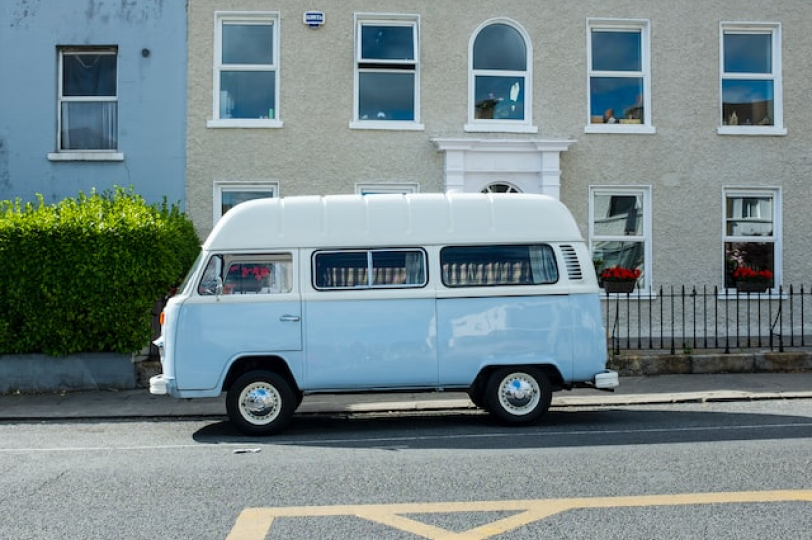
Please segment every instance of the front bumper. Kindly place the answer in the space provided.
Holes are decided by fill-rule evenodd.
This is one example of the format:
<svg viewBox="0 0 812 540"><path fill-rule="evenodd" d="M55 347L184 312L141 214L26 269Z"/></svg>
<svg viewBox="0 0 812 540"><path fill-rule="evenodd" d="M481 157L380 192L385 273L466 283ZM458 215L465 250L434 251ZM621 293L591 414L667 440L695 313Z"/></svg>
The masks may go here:
<svg viewBox="0 0 812 540"><path fill-rule="evenodd" d="M168 378L161 374L153 376L149 379L150 386L149 384L150 393L156 395L173 395L174 391L174 380Z"/></svg>

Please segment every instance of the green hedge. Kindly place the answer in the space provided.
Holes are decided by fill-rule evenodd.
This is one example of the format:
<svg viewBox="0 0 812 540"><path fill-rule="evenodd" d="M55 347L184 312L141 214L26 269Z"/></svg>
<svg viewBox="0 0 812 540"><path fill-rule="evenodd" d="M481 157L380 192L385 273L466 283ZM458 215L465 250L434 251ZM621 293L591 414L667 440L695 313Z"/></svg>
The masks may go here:
<svg viewBox="0 0 812 540"><path fill-rule="evenodd" d="M153 307L184 275L199 252L200 242L190 220L173 204L149 205L131 189L116 187L112 192L84 194L47 206L39 195L38 204L0 201L0 259L3 269L0 278L0 354L42 353L59 356L80 352L136 352L148 344L152 336L151 325Z"/></svg>

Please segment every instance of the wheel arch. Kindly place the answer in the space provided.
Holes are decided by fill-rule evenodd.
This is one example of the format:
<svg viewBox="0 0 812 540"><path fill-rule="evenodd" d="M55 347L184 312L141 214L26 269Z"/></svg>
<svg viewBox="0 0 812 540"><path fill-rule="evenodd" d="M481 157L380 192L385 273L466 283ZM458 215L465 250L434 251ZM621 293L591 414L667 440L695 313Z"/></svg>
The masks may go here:
<svg viewBox="0 0 812 540"><path fill-rule="evenodd" d="M232 363L224 380L221 390L226 393L238 378L247 372L259 370L271 371L285 378L287 381L296 392L300 392L298 385L286 361L281 357L274 355L261 355L259 356L243 356L237 359Z"/></svg>
<svg viewBox="0 0 812 540"><path fill-rule="evenodd" d="M506 364L496 364L484 366L479 372L468 390L477 393L484 392L488 380L491 374L498 369L507 368L514 368L518 369L527 368L535 368L541 370L547 377L554 391L562 390L566 387L563 376L557 366L553 364L515 363L510 363Z"/></svg>

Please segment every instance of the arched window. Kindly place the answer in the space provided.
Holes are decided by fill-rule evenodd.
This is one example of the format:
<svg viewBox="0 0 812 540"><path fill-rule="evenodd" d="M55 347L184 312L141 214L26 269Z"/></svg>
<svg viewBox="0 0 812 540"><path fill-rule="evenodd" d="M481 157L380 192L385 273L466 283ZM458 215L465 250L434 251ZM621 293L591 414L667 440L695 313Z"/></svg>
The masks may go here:
<svg viewBox="0 0 812 540"><path fill-rule="evenodd" d="M529 126L531 117L531 78L532 52L527 34L517 24L504 20L487 22L476 31L471 41L470 60L469 123L474 131L479 127L489 131L514 130L518 127Z"/></svg>
<svg viewBox="0 0 812 540"><path fill-rule="evenodd" d="M482 193L521 193L520 189L512 185L505 183L498 182L487 185L483 190L482 188Z"/></svg>

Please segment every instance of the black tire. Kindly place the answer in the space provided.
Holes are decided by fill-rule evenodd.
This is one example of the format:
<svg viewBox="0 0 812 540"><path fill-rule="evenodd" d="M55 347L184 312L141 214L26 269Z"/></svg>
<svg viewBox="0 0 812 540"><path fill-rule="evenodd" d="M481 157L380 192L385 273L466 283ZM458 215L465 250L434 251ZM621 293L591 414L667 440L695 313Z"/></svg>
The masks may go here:
<svg viewBox="0 0 812 540"><path fill-rule="evenodd" d="M289 382L283 377L274 372L266 371L252 371L244 374L237 379L228 391L226 399L226 407L229 418L238 430L247 435L269 435L280 432L288 425L296 407L296 398Z"/></svg>
<svg viewBox="0 0 812 540"><path fill-rule="evenodd" d="M488 380L484 396L487 410L492 415L501 423L507 425L525 425L538 422L549 408L552 396L552 387L548 377L542 370L532 367L517 367L515 368L501 368L493 372Z"/></svg>

